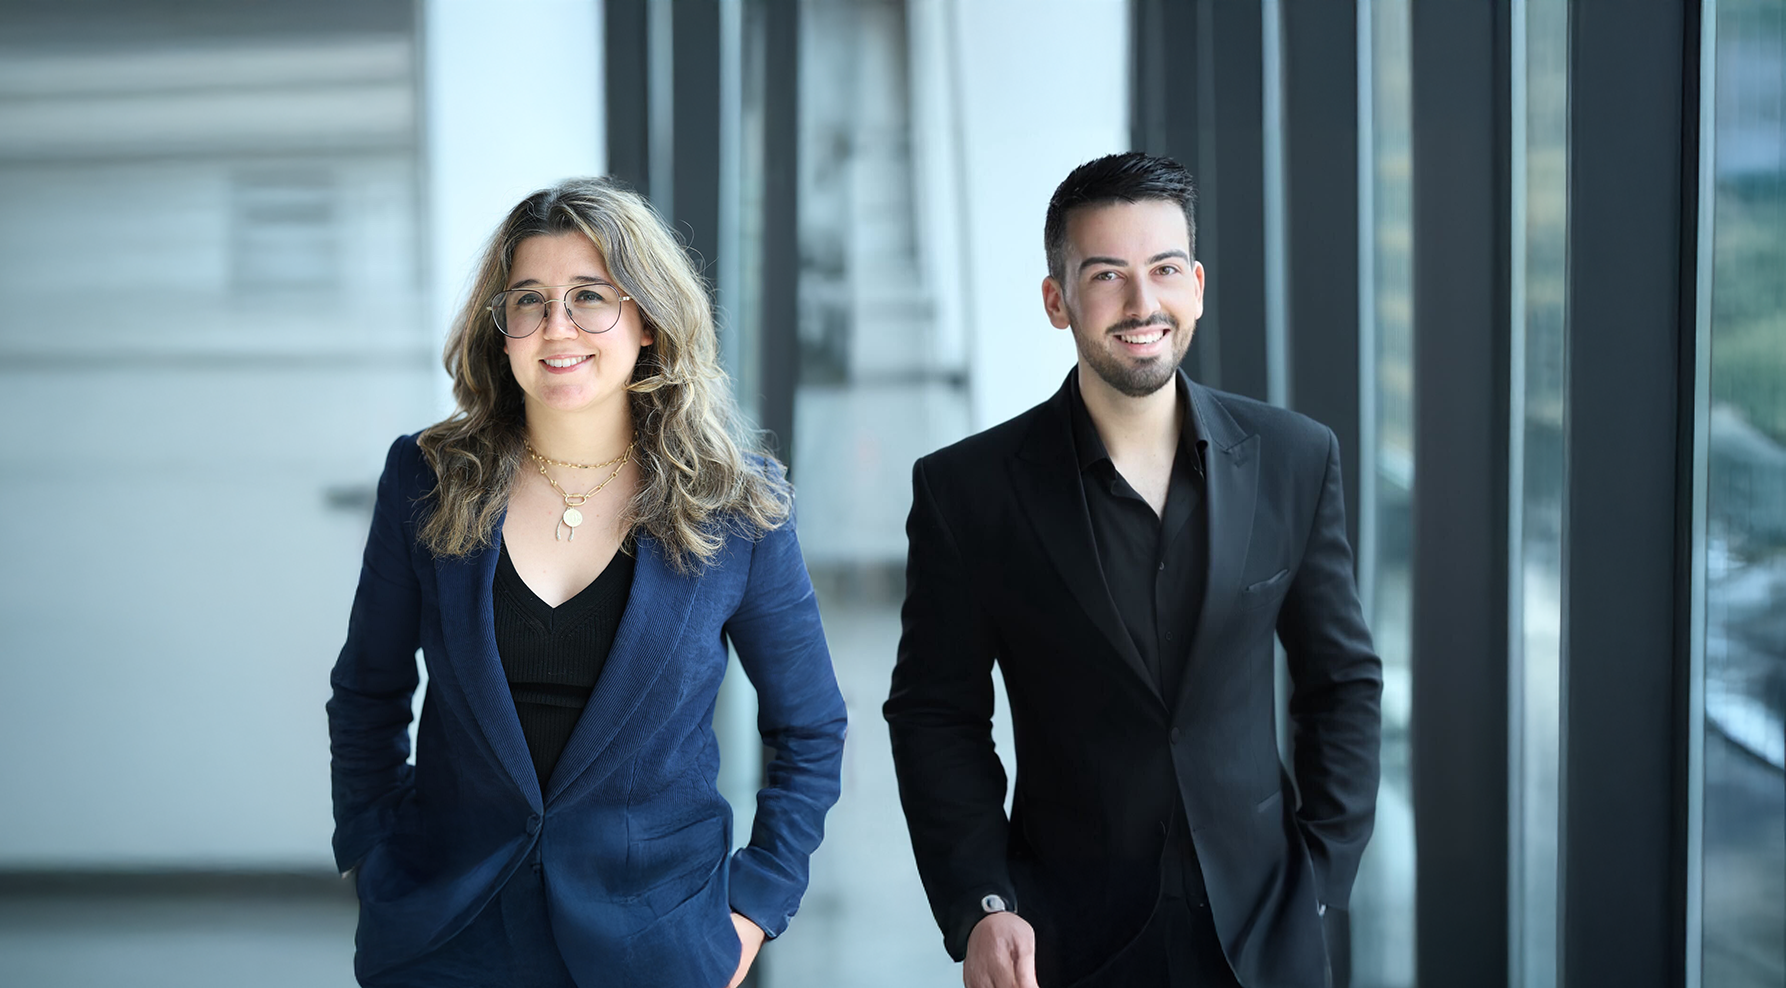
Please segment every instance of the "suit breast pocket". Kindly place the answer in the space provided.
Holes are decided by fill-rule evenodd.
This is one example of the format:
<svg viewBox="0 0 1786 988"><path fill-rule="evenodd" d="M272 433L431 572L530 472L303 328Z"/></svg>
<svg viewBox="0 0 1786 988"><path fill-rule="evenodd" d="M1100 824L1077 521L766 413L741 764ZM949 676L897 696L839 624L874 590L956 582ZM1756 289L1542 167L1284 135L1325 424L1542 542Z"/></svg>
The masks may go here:
<svg viewBox="0 0 1786 988"><path fill-rule="evenodd" d="M1268 578L1246 585L1242 590L1240 596L1241 607L1246 610L1262 607L1280 602L1284 596L1291 581L1291 572L1288 568L1280 570Z"/></svg>
<svg viewBox="0 0 1786 988"><path fill-rule="evenodd" d="M1266 609L1274 609L1284 603L1284 594L1289 592L1289 570L1279 570L1262 581L1251 582L1239 590L1239 609L1245 613L1252 613Z"/></svg>

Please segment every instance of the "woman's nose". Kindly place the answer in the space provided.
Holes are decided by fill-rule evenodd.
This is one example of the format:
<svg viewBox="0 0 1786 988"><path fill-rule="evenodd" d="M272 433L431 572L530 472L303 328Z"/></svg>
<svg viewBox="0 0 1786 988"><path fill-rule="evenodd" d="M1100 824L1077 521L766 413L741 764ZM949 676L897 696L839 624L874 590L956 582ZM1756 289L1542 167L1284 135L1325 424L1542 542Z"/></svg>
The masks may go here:
<svg viewBox="0 0 1786 988"><path fill-rule="evenodd" d="M545 337L562 339L575 338L580 331L570 317L568 308L561 299L547 300L542 318L542 331Z"/></svg>

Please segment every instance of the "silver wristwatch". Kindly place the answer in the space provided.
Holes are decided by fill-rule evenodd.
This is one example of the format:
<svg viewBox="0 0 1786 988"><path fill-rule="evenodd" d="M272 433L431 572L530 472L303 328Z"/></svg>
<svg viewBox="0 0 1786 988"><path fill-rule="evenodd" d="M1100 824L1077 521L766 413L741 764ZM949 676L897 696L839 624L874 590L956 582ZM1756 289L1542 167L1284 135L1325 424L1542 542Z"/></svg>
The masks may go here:
<svg viewBox="0 0 1786 988"><path fill-rule="evenodd" d="M1003 898L997 894L988 894L979 901L984 913L990 914L1010 911L1009 907Z"/></svg>

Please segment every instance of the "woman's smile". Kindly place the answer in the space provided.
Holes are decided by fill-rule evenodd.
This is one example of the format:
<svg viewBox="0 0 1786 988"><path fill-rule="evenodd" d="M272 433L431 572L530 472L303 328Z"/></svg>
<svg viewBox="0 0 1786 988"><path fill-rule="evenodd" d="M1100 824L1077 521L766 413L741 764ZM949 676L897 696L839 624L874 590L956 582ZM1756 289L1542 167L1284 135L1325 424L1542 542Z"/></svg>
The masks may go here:
<svg viewBox="0 0 1786 988"><path fill-rule="evenodd" d="M549 372L556 373L569 373L582 367L593 359L593 354L582 354L580 355L565 355L542 358L540 362L545 365Z"/></svg>

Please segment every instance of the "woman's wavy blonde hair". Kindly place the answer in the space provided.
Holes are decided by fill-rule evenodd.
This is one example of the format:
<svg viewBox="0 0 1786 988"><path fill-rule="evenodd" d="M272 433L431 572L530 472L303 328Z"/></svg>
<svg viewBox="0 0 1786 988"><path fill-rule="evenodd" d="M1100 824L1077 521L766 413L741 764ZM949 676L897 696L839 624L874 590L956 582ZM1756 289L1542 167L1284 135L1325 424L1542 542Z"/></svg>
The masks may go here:
<svg viewBox="0 0 1786 988"><path fill-rule="evenodd" d="M621 291L631 296L655 342L642 350L628 389L638 444L634 454L642 479L622 518L625 529L645 532L661 544L671 565L680 572L695 572L715 559L729 531L755 536L780 526L790 516L792 495L783 470L744 427L718 359L716 331L707 289L682 247L644 198L608 178L573 179L530 195L511 211L486 247L470 295L454 323L444 354L457 407L453 415L420 433L418 444L439 479L418 536L436 556L462 556L488 545L524 456L525 416L522 391L514 376L486 301L507 286L516 247L529 237L577 232L591 239Z"/></svg>

